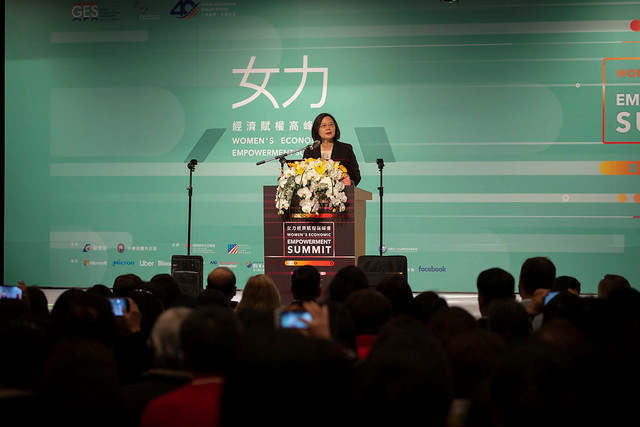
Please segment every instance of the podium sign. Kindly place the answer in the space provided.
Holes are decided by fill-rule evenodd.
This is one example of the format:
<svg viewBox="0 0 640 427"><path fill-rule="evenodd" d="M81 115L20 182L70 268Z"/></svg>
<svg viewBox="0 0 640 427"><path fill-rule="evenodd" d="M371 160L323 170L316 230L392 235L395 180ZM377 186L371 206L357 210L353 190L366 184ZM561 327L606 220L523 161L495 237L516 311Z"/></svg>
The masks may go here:
<svg viewBox="0 0 640 427"><path fill-rule="evenodd" d="M322 274L322 287L324 291L338 270L349 265L356 265L357 258L365 253L365 234L366 200L371 200L371 193L353 186L348 186L344 189L347 196L346 210L342 212L332 212L331 209L322 210L317 214L289 213L280 216L275 205L276 186L265 186L263 190L264 200L264 247L265 273L273 279L279 290L284 306L293 300L290 291L291 275L296 268L303 265L314 265Z"/></svg>

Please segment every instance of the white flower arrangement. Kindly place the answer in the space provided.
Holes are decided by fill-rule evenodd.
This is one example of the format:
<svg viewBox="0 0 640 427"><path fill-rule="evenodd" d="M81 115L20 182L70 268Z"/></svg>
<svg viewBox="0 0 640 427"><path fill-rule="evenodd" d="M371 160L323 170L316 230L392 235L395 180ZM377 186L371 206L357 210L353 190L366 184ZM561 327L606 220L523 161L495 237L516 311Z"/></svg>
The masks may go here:
<svg viewBox="0 0 640 427"><path fill-rule="evenodd" d="M284 214L284 211L290 209L295 196L299 199L299 207L304 214L317 214L321 206L329 206L334 211L344 212L346 210L345 203L347 199L345 192L345 183L350 184L346 168L337 161L317 159L306 159L288 163L289 168L285 170L279 178L276 193L276 207L280 215Z"/></svg>

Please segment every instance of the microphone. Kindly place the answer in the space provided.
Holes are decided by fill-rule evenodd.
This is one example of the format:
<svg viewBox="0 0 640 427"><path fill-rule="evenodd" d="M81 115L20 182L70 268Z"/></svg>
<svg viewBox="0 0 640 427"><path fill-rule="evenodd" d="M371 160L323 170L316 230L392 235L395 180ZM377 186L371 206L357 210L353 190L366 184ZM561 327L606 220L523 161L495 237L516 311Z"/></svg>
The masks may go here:
<svg viewBox="0 0 640 427"><path fill-rule="evenodd" d="M321 141L319 140L315 140L315 141L307 147L310 149L314 149L320 146L321 145Z"/></svg>
<svg viewBox="0 0 640 427"><path fill-rule="evenodd" d="M197 159L191 159L187 166L188 166L189 169L193 171L198 163Z"/></svg>

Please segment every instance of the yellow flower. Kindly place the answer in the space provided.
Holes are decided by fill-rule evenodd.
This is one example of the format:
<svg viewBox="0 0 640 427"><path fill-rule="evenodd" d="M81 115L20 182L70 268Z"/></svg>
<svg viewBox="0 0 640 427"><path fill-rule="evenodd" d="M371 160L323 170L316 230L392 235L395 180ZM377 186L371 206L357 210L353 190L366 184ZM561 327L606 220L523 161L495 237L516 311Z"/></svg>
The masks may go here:
<svg viewBox="0 0 640 427"><path fill-rule="evenodd" d="M327 168L323 165L325 164L320 164L322 165L315 166L315 170L321 175L325 173L326 169Z"/></svg>
<svg viewBox="0 0 640 427"><path fill-rule="evenodd" d="M298 165L295 170L296 175L302 175L304 173L304 169L303 167Z"/></svg>

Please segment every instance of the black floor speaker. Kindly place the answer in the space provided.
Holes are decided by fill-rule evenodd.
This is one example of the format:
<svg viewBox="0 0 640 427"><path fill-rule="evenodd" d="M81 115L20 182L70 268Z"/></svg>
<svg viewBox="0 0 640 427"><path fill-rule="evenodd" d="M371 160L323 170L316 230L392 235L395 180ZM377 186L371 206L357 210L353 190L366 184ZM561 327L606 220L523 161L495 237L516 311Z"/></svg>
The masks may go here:
<svg viewBox="0 0 640 427"><path fill-rule="evenodd" d="M407 271L407 260L406 256L395 255L383 256L374 256L365 255L358 257L357 266L364 271L368 278L370 287L375 287L379 284L381 280L390 275L403 274L408 282Z"/></svg>
<svg viewBox="0 0 640 427"><path fill-rule="evenodd" d="M184 295L196 297L203 291L203 257L198 255L197 256L173 255L171 265L171 274L177 281L181 291Z"/></svg>

